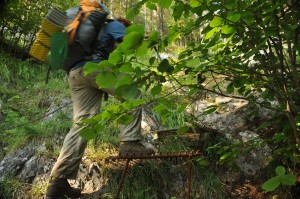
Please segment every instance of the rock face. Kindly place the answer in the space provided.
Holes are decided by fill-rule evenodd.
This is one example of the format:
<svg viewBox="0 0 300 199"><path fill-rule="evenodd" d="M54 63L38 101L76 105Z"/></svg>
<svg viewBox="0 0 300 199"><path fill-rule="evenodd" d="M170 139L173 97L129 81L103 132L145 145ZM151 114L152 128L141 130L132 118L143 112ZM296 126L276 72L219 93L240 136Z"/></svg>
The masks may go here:
<svg viewBox="0 0 300 199"><path fill-rule="evenodd" d="M214 102L202 101L197 102L193 108L191 109L198 119L199 125L203 125L214 129L224 135L228 139L234 142L241 143L245 143L249 141L261 141L257 132L260 122L268 119L272 116L273 112L267 109L261 107L256 109L258 117L250 117L251 111L254 111L245 100L236 99L221 97L216 97ZM235 163L241 170L244 174L249 175L255 175L257 171L265 167L271 161L270 148L267 146L262 146L252 150L246 154L240 154ZM208 115L202 115L206 108L212 106L219 106L215 112Z"/></svg>
<svg viewBox="0 0 300 199"><path fill-rule="evenodd" d="M8 155L1 161L0 166L0 181L2 181L9 175L15 176L24 171L24 167L29 160L30 162L35 153L36 147L32 145L29 145L27 146L20 150L19 150L15 152L17 153Z"/></svg>

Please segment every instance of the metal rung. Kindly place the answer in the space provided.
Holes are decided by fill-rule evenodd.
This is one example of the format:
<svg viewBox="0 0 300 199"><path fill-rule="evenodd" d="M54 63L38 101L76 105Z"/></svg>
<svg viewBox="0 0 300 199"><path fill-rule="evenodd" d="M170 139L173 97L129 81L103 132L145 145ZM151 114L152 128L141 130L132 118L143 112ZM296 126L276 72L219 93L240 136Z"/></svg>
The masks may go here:
<svg viewBox="0 0 300 199"><path fill-rule="evenodd" d="M198 151L191 151L193 152L185 153L172 153L156 154L152 155L132 154L128 154L120 156L110 156L104 160L107 161L105 162L120 160L126 160L120 181L119 182L116 197L118 199L121 191L122 189L123 182L131 161L133 161L145 159L171 159L175 158L175 159L177 163L177 158L187 158L189 159L188 164L188 199L190 199L191 185L191 162L192 158L199 156L200 156L200 152Z"/></svg>

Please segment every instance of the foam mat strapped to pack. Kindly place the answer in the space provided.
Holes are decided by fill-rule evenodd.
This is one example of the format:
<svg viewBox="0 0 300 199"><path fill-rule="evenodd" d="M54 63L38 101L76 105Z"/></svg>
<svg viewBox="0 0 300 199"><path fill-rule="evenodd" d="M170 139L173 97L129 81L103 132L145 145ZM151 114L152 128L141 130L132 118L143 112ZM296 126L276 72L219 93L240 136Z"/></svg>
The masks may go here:
<svg viewBox="0 0 300 199"><path fill-rule="evenodd" d="M41 28L38 32L35 40L33 44L30 49L29 54L33 57L37 59L37 60L44 61L48 55L50 47L50 39L53 34L57 32L59 32L63 30L67 20L67 16L62 12L56 9L57 8L52 8L54 9L51 9L42 23Z"/></svg>

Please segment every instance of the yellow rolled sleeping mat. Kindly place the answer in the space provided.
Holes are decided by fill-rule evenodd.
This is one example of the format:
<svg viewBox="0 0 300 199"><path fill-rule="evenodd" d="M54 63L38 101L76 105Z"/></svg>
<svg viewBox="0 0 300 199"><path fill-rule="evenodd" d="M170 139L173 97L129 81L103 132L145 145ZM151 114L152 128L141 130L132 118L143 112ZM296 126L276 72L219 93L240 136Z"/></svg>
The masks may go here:
<svg viewBox="0 0 300 199"><path fill-rule="evenodd" d="M53 34L57 32L61 32L63 30L67 20L67 18L65 14L55 8L54 8L49 11L49 12L46 17L43 21L41 27L36 36L36 38L30 49L29 54L36 59L44 62L49 53L50 47L50 39Z"/></svg>

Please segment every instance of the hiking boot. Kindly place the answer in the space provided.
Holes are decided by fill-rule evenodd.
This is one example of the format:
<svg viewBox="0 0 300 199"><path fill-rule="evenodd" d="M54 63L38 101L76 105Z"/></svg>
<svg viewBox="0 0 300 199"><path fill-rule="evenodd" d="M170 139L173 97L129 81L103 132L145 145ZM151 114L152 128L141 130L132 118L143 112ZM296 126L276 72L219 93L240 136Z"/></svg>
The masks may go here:
<svg viewBox="0 0 300 199"><path fill-rule="evenodd" d="M76 188L72 188L68 182L67 179L61 178L55 178L51 179L47 188L46 194L46 198L44 199L63 199L67 198L67 197L72 199L79 198L81 194L81 190Z"/></svg>
<svg viewBox="0 0 300 199"><path fill-rule="evenodd" d="M155 154L155 153L154 149L144 146L143 144L138 141L127 141L125 142L120 142L119 149L118 147L119 155L120 156L132 156L147 155L151 155Z"/></svg>

